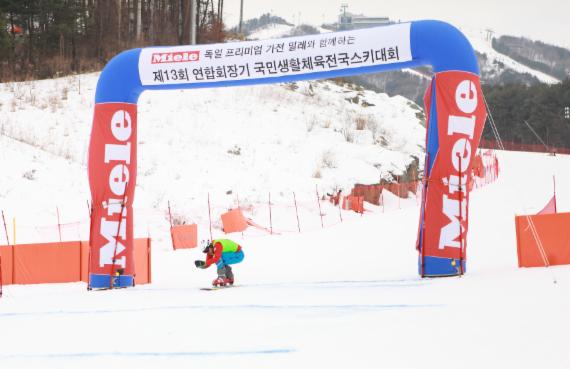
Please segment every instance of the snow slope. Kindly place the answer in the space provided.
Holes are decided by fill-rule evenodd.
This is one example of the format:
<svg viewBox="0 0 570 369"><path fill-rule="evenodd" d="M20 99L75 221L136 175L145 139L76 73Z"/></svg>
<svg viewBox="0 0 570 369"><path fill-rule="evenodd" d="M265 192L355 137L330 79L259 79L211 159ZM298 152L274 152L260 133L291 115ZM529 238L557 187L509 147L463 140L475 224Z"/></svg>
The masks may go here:
<svg viewBox="0 0 570 369"><path fill-rule="evenodd" d="M289 35L294 30L295 26L283 24L268 24L267 26L261 27L254 32L251 33L247 38L251 40L259 40L277 38L285 37Z"/></svg>
<svg viewBox="0 0 570 369"><path fill-rule="evenodd" d="M6 286L0 304L0 323L2 327L0 362L1 368L125 368L187 367L220 368L455 368L460 360L463 368L568 368L570 364L567 336L570 326L570 268L566 266L547 268L517 269L513 215L524 209L537 209L551 196L549 179L554 171L558 176L560 209L566 212L570 209L568 164L570 157L499 152L502 174L498 182L472 193L468 272L463 278L417 279L414 245L418 214L416 205L384 213L377 209L363 217L351 218L327 230L277 236L251 237L231 236L244 246L246 257L243 263L234 267L238 288L211 292L200 291L214 276L214 270L197 270L191 266L194 259L203 257L199 250L153 252L153 284L124 290L86 292L84 284ZM529 170L536 180L533 190L522 195L516 188L529 179Z"/></svg>
<svg viewBox="0 0 570 369"><path fill-rule="evenodd" d="M415 198L400 200L387 196L387 208L368 206L364 217L323 203L324 229L314 200L316 184L321 192L362 180L377 180L381 174L404 169L414 155L421 155L425 133L407 100L353 89L327 82L197 91L147 92L141 98L139 108L139 173L135 211L138 236L152 235L153 284L122 290L88 292L84 283L28 286L5 286L0 303L0 368L155 368L159 367L242 368L455 368L460 361L463 368L569 368L570 364L567 336L570 326L570 267L517 269L514 214L537 212L552 196L552 175L556 175L559 211L570 211L570 157L499 152L501 176L497 182L472 193L467 274L461 278L419 280L417 276L417 256L414 248L419 210ZM18 218L18 241L51 238L58 209L71 239L86 238L88 190L85 163L96 74L63 79L0 86L0 161L4 170L0 180L0 206L9 218ZM260 224L267 225L267 213L262 204L272 191L280 235L252 232L230 235L245 247L245 262L234 267L238 287L209 293L198 288L209 285L216 272L194 269L193 260L204 257L198 250L171 251L166 208L169 199L178 218L199 223L201 235L207 234L206 196L210 192L216 216L238 201ZM302 233L297 233L289 198L296 189L301 209ZM375 120L376 129L355 130L357 116ZM223 236L215 223L214 237ZM380 135L387 142L373 144ZM350 143L343 132L353 133Z"/></svg>
<svg viewBox="0 0 570 369"><path fill-rule="evenodd" d="M208 227L207 195L211 195L215 218L239 201L242 207L254 209L267 201L268 193L272 191L272 202L289 201L294 190L301 205L315 202L315 185L322 194L338 189L349 191L354 183L377 183L380 178L392 179L392 175L401 175L413 158L422 158L425 130L416 116L419 108L405 99L359 90L329 82L303 82L295 84L187 91L145 92L139 100L139 166L135 203L138 219L136 232L140 237L150 233L155 238L169 240L167 210L169 200L178 220L199 223L205 231ZM87 202L90 197L87 183L86 162L93 105L92 99L97 73L53 80L0 85L0 140L0 153L6 174L0 177L0 205L9 220L16 217L18 242L57 241L59 236L54 226L59 210L61 223L70 223L64 230L64 239L87 238L88 221ZM22 197L34 206L22 206ZM44 188L50 188L50 196L45 196Z"/></svg>
<svg viewBox="0 0 570 369"><path fill-rule="evenodd" d="M486 32L481 30L463 27L460 28L469 40L476 51L487 56L486 66L481 66L481 69L487 69L488 73L491 73L498 68L497 64L501 63L505 66L502 68L507 68L519 73L523 74L527 73L537 78L541 83L554 84L561 82L560 80L547 74L529 67L493 49L490 41L486 39Z"/></svg>

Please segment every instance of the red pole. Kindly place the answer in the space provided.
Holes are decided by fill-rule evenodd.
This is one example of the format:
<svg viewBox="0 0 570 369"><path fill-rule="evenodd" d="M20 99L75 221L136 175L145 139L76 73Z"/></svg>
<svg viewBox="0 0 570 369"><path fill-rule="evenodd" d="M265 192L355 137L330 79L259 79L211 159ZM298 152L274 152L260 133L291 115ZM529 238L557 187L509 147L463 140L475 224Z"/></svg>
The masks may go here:
<svg viewBox="0 0 570 369"><path fill-rule="evenodd" d="M90 234L88 248L88 254L87 275L87 291L91 290L90 279L91 258L92 252L91 254L92 249L91 238L91 233L93 229L93 215L92 217L93 209L93 202L91 203L90 212Z"/></svg>
<svg viewBox="0 0 570 369"><path fill-rule="evenodd" d="M2 262L1 253L0 255L0 298L2 297L2 293L3 289L2 290L3 285L2 272Z"/></svg>
<svg viewBox="0 0 570 369"><path fill-rule="evenodd" d="M176 250L174 239L174 237L172 231L173 226L172 219L170 203L169 201L167 202L168 206L169 219L170 227L171 239L173 250Z"/></svg>
<svg viewBox="0 0 570 369"><path fill-rule="evenodd" d="M316 185L316 193L318 205L322 228L324 228L323 217L322 210L321 212L320 200L318 190L318 185Z"/></svg>
<svg viewBox="0 0 570 369"><path fill-rule="evenodd" d="M61 227L60 221L59 210L57 206L56 208L57 217L58 225L59 237L60 243L62 242Z"/></svg>
<svg viewBox="0 0 570 369"><path fill-rule="evenodd" d="M555 177L553 174L553 180L554 196L554 212L557 213L556 198L556 186Z"/></svg>
<svg viewBox="0 0 570 369"><path fill-rule="evenodd" d="M121 204L120 217L118 225L117 234L115 240L115 245L112 262L110 276L110 289L113 289L113 278L115 271L115 262L116 260L118 240L120 232L123 216L125 206L127 190L128 186L128 180L125 184L125 188L122 201Z"/></svg>
<svg viewBox="0 0 570 369"><path fill-rule="evenodd" d="M169 219L170 227L171 229L173 225L172 222L171 210L170 203L168 200L167 205L168 203L168 207Z"/></svg>
<svg viewBox="0 0 570 369"><path fill-rule="evenodd" d="M296 212L296 216L297 220L299 233L301 232L300 227L300 225L298 211L296 200L295 192L293 192L294 202Z"/></svg>
<svg viewBox="0 0 570 369"><path fill-rule="evenodd" d="M459 264L460 276L463 275L463 245L462 222L463 218L462 209L463 191L462 184L462 175L461 158L460 153L457 153L459 164L459 176L458 180L459 180L458 186L459 194L459 231L460 251Z"/></svg>
<svg viewBox="0 0 570 369"><path fill-rule="evenodd" d="M401 196L401 192L399 180L399 176L397 179L398 196L398 208L401 209L401 199L400 201Z"/></svg>
<svg viewBox="0 0 570 369"><path fill-rule="evenodd" d="M340 221L343 222L342 215L341 209L342 211L341 199L340 194L337 194L338 198L338 202L339 212Z"/></svg>
<svg viewBox="0 0 570 369"><path fill-rule="evenodd" d="M7 230L6 221L5 223L5 218L3 210L2 211L2 217L4 225L6 238L8 247L10 245L9 238Z"/></svg>
<svg viewBox="0 0 570 369"><path fill-rule="evenodd" d="M424 278L425 276L425 216L426 218L425 211L425 198L427 191L428 183L428 179L424 177L422 184L422 202L420 210L420 214L421 247L420 251L421 263L421 277ZM428 157L426 154L426 163L428 163Z"/></svg>
<svg viewBox="0 0 570 369"><path fill-rule="evenodd" d="M271 196L269 191L269 202L268 204L269 208L269 212L270 228L270 234L273 234L272 221L271 203Z"/></svg>
<svg viewBox="0 0 570 369"><path fill-rule="evenodd" d="M211 214L210 197L209 192L208 195L208 206L209 222L210 240L212 240L212 225Z"/></svg>

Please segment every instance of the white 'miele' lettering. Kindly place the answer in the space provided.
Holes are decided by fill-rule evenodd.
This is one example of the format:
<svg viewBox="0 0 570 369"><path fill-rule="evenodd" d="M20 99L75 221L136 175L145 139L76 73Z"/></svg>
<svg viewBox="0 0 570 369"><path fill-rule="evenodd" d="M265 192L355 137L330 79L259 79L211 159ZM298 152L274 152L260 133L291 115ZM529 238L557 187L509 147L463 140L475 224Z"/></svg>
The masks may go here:
<svg viewBox="0 0 570 369"><path fill-rule="evenodd" d="M445 183L448 188L448 192L449 194L453 194L459 190L459 176L455 175L451 175L447 181ZM466 193L467 174L466 176L466 174L461 177L461 191L463 195L464 197Z"/></svg>
<svg viewBox="0 0 570 369"><path fill-rule="evenodd" d="M124 240L126 237L126 221L109 221L104 218L101 219L100 234L108 241L99 251L99 263L100 267L104 267L104 265L109 265L113 264L113 256L120 253L125 250L125 246L118 241L117 236L118 236ZM126 265L126 257L123 256L115 261L115 265L119 265L124 268ZM120 224L120 230L119 227L119 222Z"/></svg>
<svg viewBox="0 0 570 369"><path fill-rule="evenodd" d="M109 174L109 186L111 190L115 195L120 196L124 195L126 188L126 186L129 180L129 172L128 167L122 164L118 164L112 168Z"/></svg>
<svg viewBox="0 0 570 369"><path fill-rule="evenodd" d="M474 112L477 107L478 101L476 84L469 80L465 80L457 85L455 96L455 100L458 107L463 113L469 114Z"/></svg>
<svg viewBox="0 0 570 369"><path fill-rule="evenodd" d="M447 192L442 195L442 211L450 222L441 228L438 248L442 249L449 247L460 248L461 244L458 239L463 232L465 227L462 223L466 218L467 198L467 171L471 160L472 152L471 141L474 137L476 120L476 116L471 114L477 109L478 101L476 84L469 80L463 80L457 85L455 93L455 101L457 108L466 115L449 115L447 135L457 137L451 149L452 172L445 176L444 184ZM461 193L459 197L464 199L450 199L448 195L459 193L459 175L461 175Z"/></svg>
<svg viewBox="0 0 570 369"><path fill-rule="evenodd" d="M471 139L473 138L476 119L474 115L468 117L451 115L449 118L448 131L448 135L452 135L458 133L467 135Z"/></svg>
<svg viewBox="0 0 570 369"><path fill-rule="evenodd" d="M109 163L111 161L123 161L127 164L130 164L130 160L131 146L130 142L123 144L106 144L105 147L105 158L104 156L105 163Z"/></svg>
<svg viewBox="0 0 570 369"><path fill-rule="evenodd" d="M121 212L121 208L123 208L123 210L121 215L124 219L127 215L127 208L122 205L123 201L122 199L109 199L109 201L104 201L103 204L103 208L108 210L107 211L107 216L112 216ZM128 199L125 195L125 203L128 203Z"/></svg>
<svg viewBox="0 0 570 369"><path fill-rule="evenodd" d="M115 143L106 143L104 149L104 161L106 165L114 161L115 165L108 171L108 189L116 196L121 198L107 198L102 204L107 211L101 216L100 230L100 234L108 242L99 249L99 263L100 267L114 264L122 267L126 267L126 256L122 256L118 258L113 263L113 257L123 252L126 247L119 240L126 241L127 217L127 203L128 199L125 195L127 184L130 178L128 165L131 163L131 142L128 142L132 137L133 132L132 119L129 113L124 110L117 110L112 116L109 122L109 127L114 138L124 143L119 144ZM112 220L105 218L105 216L116 218Z"/></svg>
<svg viewBox="0 0 570 369"><path fill-rule="evenodd" d="M111 120L111 130L113 135L117 140L121 141L125 141L129 139L131 135L132 131L131 118L129 113L123 110L118 110L120 111L115 112Z"/></svg>
<svg viewBox="0 0 570 369"><path fill-rule="evenodd" d="M443 212L451 222L447 224L441 230L438 248L442 249L446 247L451 247L458 248L461 246L458 239L464 228L460 225L459 216L459 201L454 199L449 199L447 195L443 195ZM466 201L461 201L461 211L464 216L466 213Z"/></svg>
<svg viewBox="0 0 570 369"><path fill-rule="evenodd" d="M469 141L464 138L460 138L462 139L457 140L454 145L452 149L452 154L451 159L454 167L456 171L460 171L464 172L466 171L471 159L471 145Z"/></svg>

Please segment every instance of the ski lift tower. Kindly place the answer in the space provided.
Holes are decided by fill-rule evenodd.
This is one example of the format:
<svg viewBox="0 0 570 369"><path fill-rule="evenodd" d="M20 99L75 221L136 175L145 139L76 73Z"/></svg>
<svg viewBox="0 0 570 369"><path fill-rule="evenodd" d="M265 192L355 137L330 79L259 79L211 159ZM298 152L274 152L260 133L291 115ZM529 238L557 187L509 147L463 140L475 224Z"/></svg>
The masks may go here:
<svg viewBox="0 0 570 369"><path fill-rule="evenodd" d="M341 12L339 22L339 28L341 29L345 29L348 24L351 23L350 14L351 13L347 13L348 4L346 3L342 3L341 6Z"/></svg>

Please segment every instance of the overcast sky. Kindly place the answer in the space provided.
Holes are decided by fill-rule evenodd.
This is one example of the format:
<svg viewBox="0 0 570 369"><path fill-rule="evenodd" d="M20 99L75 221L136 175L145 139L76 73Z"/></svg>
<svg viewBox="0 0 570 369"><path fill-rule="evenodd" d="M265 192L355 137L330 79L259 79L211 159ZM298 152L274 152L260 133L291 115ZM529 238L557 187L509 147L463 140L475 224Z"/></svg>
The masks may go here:
<svg viewBox="0 0 570 369"><path fill-rule="evenodd" d="M264 13L270 13L281 16L291 23L303 23L318 24L335 21L340 11L340 3L348 3L348 11L374 16L387 16L394 20L440 19L456 25L484 29L490 28L499 34L507 34L526 37L565 47L570 48L570 0L480 0L476 1L444 0L395 0L390 1L372 0L244 0L244 20L256 17ZM224 3L226 24L231 27L238 24L240 0L226 0Z"/></svg>

